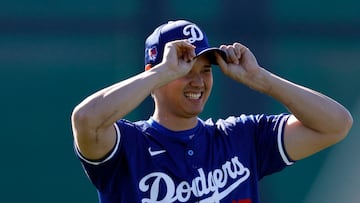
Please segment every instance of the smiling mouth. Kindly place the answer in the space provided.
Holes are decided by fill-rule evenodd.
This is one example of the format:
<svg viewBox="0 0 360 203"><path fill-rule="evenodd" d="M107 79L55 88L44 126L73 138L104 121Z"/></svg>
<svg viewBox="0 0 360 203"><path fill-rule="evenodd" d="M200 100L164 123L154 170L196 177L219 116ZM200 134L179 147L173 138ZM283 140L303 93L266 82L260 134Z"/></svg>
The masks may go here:
<svg viewBox="0 0 360 203"><path fill-rule="evenodd" d="M191 99L200 99L202 97L202 93L185 93L185 97Z"/></svg>

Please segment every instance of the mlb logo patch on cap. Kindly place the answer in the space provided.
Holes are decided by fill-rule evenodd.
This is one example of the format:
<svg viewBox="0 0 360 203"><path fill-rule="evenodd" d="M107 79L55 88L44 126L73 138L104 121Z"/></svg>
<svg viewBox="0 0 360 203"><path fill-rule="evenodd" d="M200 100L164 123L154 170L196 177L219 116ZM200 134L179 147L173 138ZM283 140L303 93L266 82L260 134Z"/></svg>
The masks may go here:
<svg viewBox="0 0 360 203"><path fill-rule="evenodd" d="M158 53L157 50L156 46L154 46L148 49L148 53L147 53L150 60L155 61Z"/></svg>
<svg viewBox="0 0 360 203"><path fill-rule="evenodd" d="M221 54L225 59L226 55L225 52L215 47L210 47L208 40L204 32L195 24L185 20L178 20L176 21L171 21L156 28L152 34L146 39L145 44L145 65L149 64L153 66L161 62L163 55L164 47L167 42L186 39L195 46L195 54L198 56L204 53L217 52ZM210 61L216 65L216 62L213 55Z"/></svg>

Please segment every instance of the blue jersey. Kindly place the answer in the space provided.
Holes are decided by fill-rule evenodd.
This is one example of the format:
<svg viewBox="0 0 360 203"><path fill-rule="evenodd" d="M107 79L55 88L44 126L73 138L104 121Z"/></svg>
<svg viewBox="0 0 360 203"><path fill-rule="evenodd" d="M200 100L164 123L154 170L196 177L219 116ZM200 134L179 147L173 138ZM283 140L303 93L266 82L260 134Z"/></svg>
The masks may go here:
<svg viewBox="0 0 360 203"><path fill-rule="evenodd" d="M172 131L162 126L151 118L145 121L130 122L122 119L116 122L115 126L117 133L117 141L114 148L103 160L91 161L86 159L76 150L79 157L88 176L97 189L99 197L101 203L171 203L175 202L228 203L258 203L258 181L265 176L281 170L288 165L293 164L284 150L283 137L284 126L289 116L281 113L281 115L242 115L238 117L229 117L215 122L211 119L204 121L198 118L198 123L195 128L183 131Z"/></svg>

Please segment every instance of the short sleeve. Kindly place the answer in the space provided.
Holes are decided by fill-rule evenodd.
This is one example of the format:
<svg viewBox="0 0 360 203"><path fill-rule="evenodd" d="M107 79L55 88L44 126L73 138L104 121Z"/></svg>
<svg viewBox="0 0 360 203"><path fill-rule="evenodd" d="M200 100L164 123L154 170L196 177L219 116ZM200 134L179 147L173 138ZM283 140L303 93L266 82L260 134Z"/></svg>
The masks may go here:
<svg viewBox="0 0 360 203"><path fill-rule="evenodd" d="M115 122L114 127L116 130L116 143L113 148L113 149L108 152L102 159L96 160L90 160L84 157L80 152L76 145L74 145L75 151L81 162L83 168L86 174L91 181L96 187L98 189L100 189L106 186L108 181L110 181L114 173L114 169L115 171L119 162L115 160L117 160L120 158L119 151L121 141L120 137L121 137L120 129L117 123L116 124Z"/></svg>
<svg viewBox="0 0 360 203"><path fill-rule="evenodd" d="M115 124L113 125L116 131L116 143L111 151L108 152L102 159L96 160L90 160L83 156L80 152L75 143L74 145L75 151L77 155L80 159L83 162L92 165L99 165L104 163L111 159L115 154L117 151L119 147L120 139L120 131L118 126L116 125L118 124Z"/></svg>
<svg viewBox="0 0 360 203"><path fill-rule="evenodd" d="M278 115L257 115L252 117L252 121L253 121L256 127L255 134L255 144L257 156L259 176L261 178L265 176L281 170L287 166L293 165L294 161L290 159L285 149L284 144L284 129L289 116L288 114L282 114Z"/></svg>

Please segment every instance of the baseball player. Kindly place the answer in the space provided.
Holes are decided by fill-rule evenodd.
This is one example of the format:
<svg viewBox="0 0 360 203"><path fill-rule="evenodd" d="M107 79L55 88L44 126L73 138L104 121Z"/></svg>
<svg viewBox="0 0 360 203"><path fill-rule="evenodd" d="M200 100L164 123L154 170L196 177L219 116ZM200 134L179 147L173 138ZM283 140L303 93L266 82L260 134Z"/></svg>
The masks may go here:
<svg viewBox="0 0 360 203"><path fill-rule="evenodd" d="M75 143L75 150L89 178L98 191L99 201L103 203L171 203L175 202L228 203L259 203L258 181L265 176L279 171L299 160L309 156L340 141L346 136L352 125L352 117L342 105L324 95L286 80L259 66L252 52L242 44L237 42L217 48L211 47L205 34L196 24L185 20L179 20L166 23L156 28L145 41L145 71L96 92L88 97L75 107L72 116L72 125ZM203 111L213 85L212 64L217 64L226 76L257 91L270 96L284 105L290 112L277 115L240 115L219 119L202 119L197 116ZM123 118L133 110L150 94L155 105L153 114L150 118L133 122ZM231 99L242 98L241 93L232 92Z"/></svg>

